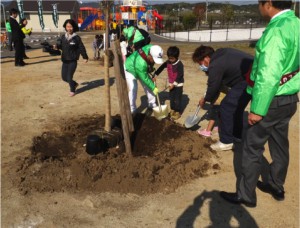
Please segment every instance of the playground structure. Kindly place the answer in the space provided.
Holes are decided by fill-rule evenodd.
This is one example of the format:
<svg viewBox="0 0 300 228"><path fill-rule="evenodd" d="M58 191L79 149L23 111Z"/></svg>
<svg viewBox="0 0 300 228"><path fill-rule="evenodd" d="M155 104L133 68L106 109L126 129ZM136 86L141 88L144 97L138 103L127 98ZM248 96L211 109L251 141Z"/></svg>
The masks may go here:
<svg viewBox="0 0 300 228"><path fill-rule="evenodd" d="M89 7L81 7L78 19L78 24L80 28L80 30L100 30L105 28L105 23L104 16L100 9Z"/></svg>
<svg viewBox="0 0 300 228"><path fill-rule="evenodd" d="M162 28L163 27L162 23L163 17L154 9L150 6L144 6L141 0L131 1L127 0L123 0L123 5L114 5L110 11L109 20L114 25L118 24L123 24L129 26L137 26L146 30L158 28ZM105 15L103 11L99 8L87 7L81 7L78 19L78 24L81 30L105 30Z"/></svg>
<svg viewBox="0 0 300 228"><path fill-rule="evenodd" d="M163 22L162 24L163 18L164 17L160 15L156 9L149 9L147 12L147 25L149 30L153 29L158 28L162 29L163 27Z"/></svg>

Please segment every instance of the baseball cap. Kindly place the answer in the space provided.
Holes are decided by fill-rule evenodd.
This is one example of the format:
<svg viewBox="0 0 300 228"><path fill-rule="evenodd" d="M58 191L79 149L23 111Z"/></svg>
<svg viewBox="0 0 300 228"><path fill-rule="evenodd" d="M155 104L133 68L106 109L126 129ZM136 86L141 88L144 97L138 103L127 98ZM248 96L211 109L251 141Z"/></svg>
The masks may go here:
<svg viewBox="0 0 300 228"><path fill-rule="evenodd" d="M163 50L160 46L156 45L153 45L150 49L150 53L153 58L154 62L157 64L162 64L163 62L162 55L163 57Z"/></svg>

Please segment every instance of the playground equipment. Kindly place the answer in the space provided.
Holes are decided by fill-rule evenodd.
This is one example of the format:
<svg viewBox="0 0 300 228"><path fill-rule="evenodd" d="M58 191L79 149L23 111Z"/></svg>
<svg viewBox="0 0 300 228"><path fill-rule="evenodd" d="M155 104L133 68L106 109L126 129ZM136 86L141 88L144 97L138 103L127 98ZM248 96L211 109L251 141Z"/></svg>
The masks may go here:
<svg viewBox="0 0 300 228"><path fill-rule="evenodd" d="M161 28L163 27L162 22L163 18L156 9L152 10L151 6L144 6L142 0L123 0L123 5L118 6L114 5L110 11L109 20L115 28L117 24L121 22L125 25L130 25L137 26L146 30L150 29ZM78 19L78 24L81 30L101 30L105 29L105 16L103 12L99 8L87 7L81 7Z"/></svg>
<svg viewBox="0 0 300 228"><path fill-rule="evenodd" d="M153 29L158 28L162 29L163 27L162 20L163 22L163 16L160 15L156 9L149 9L147 12L147 24L149 29Z"/></svg>
<svg viewBox="0 0 300 228"><path fill-rule="evenodd" d="M89 30L97 30L104 29L105 27L104 15L103 14L100 9L89 7L81 7L80 9L80 13L78 19L78 23L81 31L82 30L86 29Z"/></svg>
<svg viewBox="0 0 300 228"><path fill-rule="evenodd" d="M122 14L122 19L125 25L144 26L146 27L147 23L146 18L146 8L142 3L142 1L132 1L124 0L123 3L120 7Z"/></svg>
<svg viewBox="0 0 300 228"><path fill-rule="evenodd" d="M132 25L142 27L146 27L144 28L149 29L162 28L162 23L163 17L159 14L158 14L157 10L152 10L151 6L147 6L147 7L143 5L143 1L139 0L140 1L133 1L123 0L123 4L120 8L122 13L122 19L125 25Z"/></svg>

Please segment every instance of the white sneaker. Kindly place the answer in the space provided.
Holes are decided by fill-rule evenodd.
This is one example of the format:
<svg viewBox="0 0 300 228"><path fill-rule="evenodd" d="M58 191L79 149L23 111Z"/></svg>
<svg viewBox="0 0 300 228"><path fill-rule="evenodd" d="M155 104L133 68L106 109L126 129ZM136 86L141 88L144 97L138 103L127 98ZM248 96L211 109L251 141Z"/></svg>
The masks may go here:
<svg viewBox="0 0 300 228"><path fill-rule="evenodd" d="M215 143L211 145L210 144L210 148L215 151L221 151L232 150L233 148L233 143L227 144L222 143L222 142L219 141Z"/></svg>

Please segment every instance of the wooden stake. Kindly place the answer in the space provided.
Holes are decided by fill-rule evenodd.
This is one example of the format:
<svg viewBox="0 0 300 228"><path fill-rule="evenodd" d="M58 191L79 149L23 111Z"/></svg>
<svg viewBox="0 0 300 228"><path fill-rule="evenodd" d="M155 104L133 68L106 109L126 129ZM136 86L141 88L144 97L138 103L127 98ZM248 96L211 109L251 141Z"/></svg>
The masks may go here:
<svg viewBox="0 0 300 228"><path fill-rule="evenodd" d="M123 132L125 145L126 149L126 153L131 156L132 152L131 143L131 134L134 130L133 122L132 117L130 110L129 100L128 95L124 69L121 51L119 40L112 42L112 49L114 56L114 69L116 81L116 85L117 89L119 105Z"/></svg>

